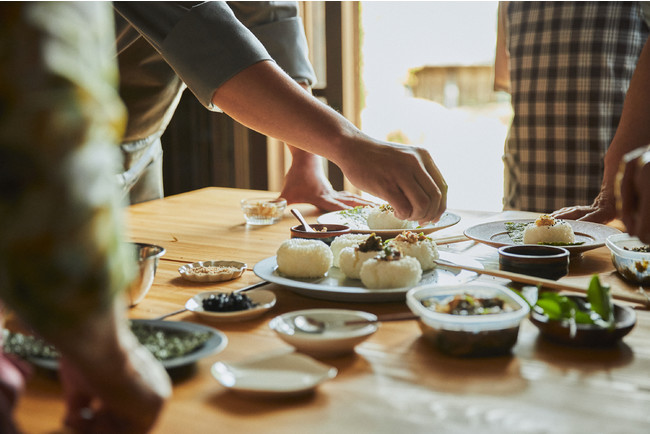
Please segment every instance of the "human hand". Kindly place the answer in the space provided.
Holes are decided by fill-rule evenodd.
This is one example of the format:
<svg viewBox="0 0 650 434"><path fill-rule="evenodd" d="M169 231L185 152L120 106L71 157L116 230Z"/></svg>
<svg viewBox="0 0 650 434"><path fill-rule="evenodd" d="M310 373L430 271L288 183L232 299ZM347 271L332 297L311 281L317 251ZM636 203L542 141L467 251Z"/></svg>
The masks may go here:
<svg viewBox="0 0 650 434"><path fill-rule="evenodd" d="M577 220L592 222L605 224L613 220L616 216L616 203L612 193L606 191L602 191L591 205L565 207L550 214L553 217L558 219Z"/></svg>
<svg viewBox="0 0 650 434"><path fill-rule="evenodd" d="M396 218L415 221L424 224L438 220L446 208L447 194L448 187L442 175L428 152L423 148L376 141L366 136L358 137L358 143L345 147L351 155L339 164L347 177L357 187L373 195L385 200L394 208Z"/></svg>
<svg viewBox="0 0 650 434"><path fill-rule="evenodd" d="M619 173L619 186L617 190L620 191L620 212L622 220L629 234L637 236L645 243L650 243L650 146L630 152L624 156Z"/></svg>
<svg viewBox="0 0 650 434"><path fill-rule="evenodd" d="M67 405L65 425L79 433L124 433L135 434L148 432L153 426L166 400L171 393L170 381L164 369L148 350L139 344L131 332L127 329L120 331L120 352L111 358L90 367L77 363L63 356L60 365L60 376Z"/></svg>

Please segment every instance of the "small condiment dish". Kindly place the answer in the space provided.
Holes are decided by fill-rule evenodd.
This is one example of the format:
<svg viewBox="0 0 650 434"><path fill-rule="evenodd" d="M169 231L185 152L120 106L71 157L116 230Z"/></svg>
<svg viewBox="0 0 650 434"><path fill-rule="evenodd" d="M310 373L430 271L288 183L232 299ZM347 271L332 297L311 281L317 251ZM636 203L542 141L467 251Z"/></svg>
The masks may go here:
<svg viewBox="0 0 650 434"><path fill-rule="evenodd" d="M131 307L136 305L143 300L150 289L153 283L157 269L160 257L164 255L166 251L163 247L156 245L136 242L129 245L133 246L135 256L137 260L139 273L129 287L127 291L130 305Z"/></svg>
<svg viewBox="0 0 650 434"><path fill-rule="evenodd" d="M650 252L633 251L638 248L648 247L636 237L633 237L626 233L609 236L606 240L606 244L610 251L612 263L620 274L628 281L645 286L650 285Z"/></svg>
<svg viewBox="0 0 650 434"><path fill-rule="evenodd" d="M283 198L251 198L241 200L241 207L247 224L252 225L270 225L279 222L283 217L288 202Z"/></svg>
<svg viewBox="0 0 650 434"><path fill-rule="evenodd" d="M542 336L547 339L554 342L573 346L594 347L602 347L611 346L615 344L631 331L636 322L636 314L632 308L614 303L614 308L615 328L611 330L592 324L572 324L566 320L552 320L542 313L532 310L530 316L530 320L539 330ZM574 300L582 299L586 301L586 297L579 295L565 295Z"/></svg>
<svg viewBox="0 0 650 434"><path fill-rule="evenodd" d="M291 227L291 238L317 239L322 241L329 245L338 236L350 233L351 230L349 226L338 224L311 224L310 226L314 231L312 232L306 231L303 225L299 225Z"/></svg>
<svg viewBox="0 0 650 434"><path fill-rule="evenodd" d="M185 308L200 317L209 321L230 322L247 320L257 318L275 306L276 302L276 296L272 291L260 289L258 289L245 293L256 306L243 310L216 312L203 309L203 300L209 298L212 294L217 295L221 292L213 291L208 291L197 294L188 300L185 305Z"/></svg>
<svg viewBox="0 0 650 434"><path fill-rule="evenodd" d="M377 321L377 316L367 312L343 309L311 309L290 312L276 317L270 321L269 326L283 340L297 349L295 350L318 357L333 357L348 354L354 352L354 347L376 332L378 324L374 323L347 325L343 324L351 320L360 320ZM304 317L313 318L326 324L323 331L318 333L302 330L295 323L296 317Z"/></svg>
<svg viewBox="0 0 650 434"><path fill-rule="evenodd" d="M182 277L187 280L195 282L215 282L232 280L241 277L248 265L237 261L231 261L213 260L211 261L201 261L180 266L178 270Z"/></svg>
<svg viewBox="0 0 650 434"><path fill-rule="evenodd" d="M536 245L515 245L511 246L503 246L498 249L499 259L499 267L501 270L538 277L549 279L556 280L568 274L570 259L570 254L568 250L564 248L556 246Z"/></svg>
<svg viewBox="0 0 650 434"><path fill-rule="evenodd" d="M449 355L462 357L503 355L509 353L517 341L520 323L528 314L530 309L528 303L512 291L503 286L490 283L472 283L453 285L426 285L408 290L406 303L412 312L420 317L418 322L423 335L428 340L440 351ZM476 298L497 298L503 301L505 309L500 313L459 315L435 311L435 305L446 303L457 295L467 294Z"/></svg>

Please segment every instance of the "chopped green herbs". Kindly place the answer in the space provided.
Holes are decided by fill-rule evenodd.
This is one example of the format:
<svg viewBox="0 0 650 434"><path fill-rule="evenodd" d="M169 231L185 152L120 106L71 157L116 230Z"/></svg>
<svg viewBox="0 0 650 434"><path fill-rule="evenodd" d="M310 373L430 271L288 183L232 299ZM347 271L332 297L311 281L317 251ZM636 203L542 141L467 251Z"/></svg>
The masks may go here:
<svg viewBox="0 0 650 434"><path fill-rule="evenodd" d="M339 211L339 215L345 219L345 224L349 225L353 224L354 225L367 225L366 208L365 206L358 206L356 207Z"/></svg>

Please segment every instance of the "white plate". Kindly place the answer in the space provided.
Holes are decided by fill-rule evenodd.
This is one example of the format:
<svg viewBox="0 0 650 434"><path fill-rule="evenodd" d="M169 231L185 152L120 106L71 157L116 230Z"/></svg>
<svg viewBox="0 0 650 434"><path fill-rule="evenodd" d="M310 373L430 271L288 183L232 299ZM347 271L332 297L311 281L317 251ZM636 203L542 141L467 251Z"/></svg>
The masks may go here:
<svg viewBox="0 0 650 434"><path fill-rule="evenodd" d="M215 291L210 291L199 293L188 300L185 305L186 309L205 319L213 321L239 321L256 318L260 316L272 308L276 303L276 296L272 291L257 289L246 293L251 300L258 305L253 308L239 311L227 312L217 312L205 311L202 306L203 299L207 298L212 294L218 294L221 292Z"/></svg>
<svg viewBox="0 0 650 434"><path fill-rule="evenodd" d="M188 365L195 362L204 357L215 354L223 350L227 346L228 340L225 334L220 331L213 328L189 322L173 321L148 320L144 319L134 319L130 322L134 325L151 327L152 331L161 331L169 335L177 334L201 332L202 333L209 333L210 336L207 341L193 351L182 356L161 360L160 362L167 370ZM35 365L50 370L58 370L59 364L58 358L54 358L28 357L28 360Z"/></svg>
<svg viewBox="0 0 650 434"><path fill-rule="evenodd" d="M561 246L569 250L571 255L578 255L585 251L604 246L606 238L611 235L622 233L617 229L604 225L595 223L571 220L564 220L570 224L575 234L575 241L585 243L580 245L566 246ZM533 222L535 219L520 219L518 220L508 220L492 222L476 225L465 230L464 233L467 237L476 241L495 247L499 247L516 244L510 237L506 229L505 223L526 223Z"/></svg>
<svg viewBox="0 0 650 434"><path fill-rule="evenodd" d="M216 362L211 369L212 375L225 387L238 393L257 396L294 395L306 393L314 390L316 386L327 380L334 378L338 372L336 368L319 362L308 356L296 353L284 353L260 357L236 363Z"/></svg>
<svg viewBox="0 0 650 434"><path fill-rule="evenodd" d="M361 302L373 302L404 301L406 294L411 287L384 289L369 289L363 286L360 280L347 278L339 268L331 267L325 277L312 279L305 279L289 278L278 274L276 257L272 256L257 263L254 268L255 275L263 279L287 287L295 292L309 297L326 300ZM429 284L450 284L466 282L475 278L477 273L464 270L460 270L437 266L436 268L424 272L421 280L418 285ZM478 261L454 253L440 252L440 258L455 263L480 268L484 268Z"/></svg>
<svg viewBox="0 0 650 434"><path fill-rule="evenodd" d="M182 277L187 280L197 282L213 282L233 280L240 277L247 268L247 264L236 261L210 260L212 261L201 261L180 266L178 270ZM197 274L193 272L193 269L201 267L231 267L232 271L217 273L219 274Z"/></svg>
<svg viewBox="0 0 650 434"><path fill-rule="evenodd" d="M318 217L317 222L321 224L340 224L349 226L352 233L370 234L375 233L383 239L393 238L407 229L369 229L366 220L366 210L362 209L357 213L351 214L350 212L342 211L331 212ZM462 219L458 215L445 211L438 222L413 229L409 229L413 232L428 234L457 224Z"/></svg>

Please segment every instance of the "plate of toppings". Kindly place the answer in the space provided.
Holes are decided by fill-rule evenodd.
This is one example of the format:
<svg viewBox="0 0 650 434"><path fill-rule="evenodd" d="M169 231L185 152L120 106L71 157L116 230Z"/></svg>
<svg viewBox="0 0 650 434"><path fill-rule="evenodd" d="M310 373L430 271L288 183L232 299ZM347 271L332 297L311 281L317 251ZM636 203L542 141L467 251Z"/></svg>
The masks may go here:
<svg viewBox="0 0 650 434"><path fill-rule="evenodd" d="M377 302L404 301L408 290L414 286L425 284L450 284L467 282L476 278L476 273L464 270L453 269L440 266L421 272L421 277L415 285L392 288L374 289L366 287L360 279L350 278L337 266L330 266L322 277L290 277L282 274L278 268L277 255L265 259L257 263L254 268L255 275L263 279L284 286L299 294L318 299L337 301L366 302ZM458 254L447 252L439 252L440 258L451 262L478 268L484 268L478 261Z"/></svg>
<svg viewBox="0 0 650 434"><path fill-rule="evenodd" d="M405 230L411 230L428 234L457 224L461 218L456 214L449 212L445 212L437 222L421 226L416 222L397 219L394 215L393 208L387 204L376 206L360 206L346 210L337 211L324 214L318 217L317 222L324 225L331 224L337 224L349 226L352 233L365 234L375 233L385 238L390 238L396 236Z"/></svg>
<svg viewBox="0 0 650 434"><path fill-rule="evenodd" d="M266 355L238 362L216 362L211 369L212 375L225 387L240 394L264 397L266 396L273 397L280 395L288 396L305 394L311 392L320 384L335 377L339 371L334 367L324 364L304 354L283 352Z"/></svg>
<svg viewBox="0 0 650 434"><path fill-rule="evenodd" d="M240 277L247 268L245 263L234 261L213 260L211 261L201 261L180 266L178 271L184 279L195 282L214 282L232 280Z"/></svg>
<svg viewBox="0 0 650 434"><path fill-rule="evenodd" d="M226 335L213 328L189 322L134 319L131 322L131 329L141 344L145 346L164 367L169 370L185 366L195 362L202 358L222 351L226 346L228 341ZM29 336L3 330L3 348L6 353L13 353L27 360L37 366L50 370L57 370L59 363L59 353L54 347L33 336Z"/></svg>
<svg viewBox="0 0 650 434"><path fill-rule="evenodd" d="M259 289L245 293L238 292L228 293L213 291L209 291L200 293L194 296L187 301L184 308L205 319L213 321L238 321L256 318L268 311L276 304L276 295L271 291Z"/></svg>
<svg viewBox="0 0 650 434"><path fill-rule="evenodd" d="M471 239L495 247L529 244L560 246L568 250L572 256L578 255L585 251L604 246L608 236L621 233L618 229L605 225L589 222L555 219L545 214L536 219L519 219L484 223L465 229L464 234Z"/></svg>

